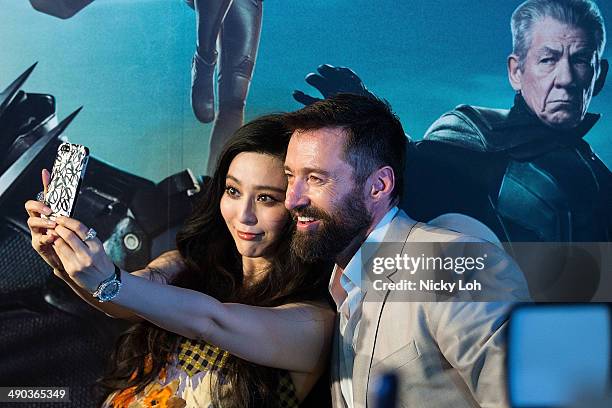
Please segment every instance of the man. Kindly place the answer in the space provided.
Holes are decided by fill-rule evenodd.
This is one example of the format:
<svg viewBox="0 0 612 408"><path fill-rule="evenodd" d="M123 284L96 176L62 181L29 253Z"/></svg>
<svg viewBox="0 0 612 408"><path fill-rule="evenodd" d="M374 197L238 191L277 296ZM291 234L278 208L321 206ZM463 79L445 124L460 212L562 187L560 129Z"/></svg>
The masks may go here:
<svg viewBox="0 0 612 408"><path fill-rule="evenodd" d="M442 407L507 406L504 359L504 334L511 302L526 299L524 283L511 261L498 250L490 252L490 268L471 277L487 280L489 299L500 302L439 302L435 293L420 293L429 301L423 302L421 297L390 289L379 290L367 285L369 268L374 258L421 255L414 251L413 243L442 242L472 242L490 250L486 245L473 237L415 222L396 206L403 186L406 138L400 122L392 113L388 105L374 98L349 94L340 94L286 115L286 123L294 131L288 149L285 164L288 186L285 204L298 221L292 244L293 253L305 261L334 260L335 266L329 289L339 311L339 320L332 358L332 399L335 407L368 407L368 391L377 375L391 369L399 374L399 406ZM385 282L400 282L407 277L406 271L396 266L384 273Z"/></svg>
<svg viewBox="0 0 612 408"><path fill-rule="evenodd" d="M595 3L590 0L528 0L519 6L512 15L513 52L508 58L508 78L516 93L514 106L508 111L462 105L438 119L428 130L422 142L417 143L413 172L427 172L428 176L407 187L406 210L417 219L427 219L449 211L460 212L479 219L492 229L502 241L511 242L513 253L527 275L532 298L543 301L610 301L609 248L604 244L612 240L612 174L583 138L601 116L587 113L591 98L601 92L608 70L608 63L602 56L605 43L604 21ZM534 245L520 242L575 243L571 246L546 244ZM411 199L419 191L419 200ZM580 242L601 243L584 245Z"/></svg>
<svg viewBox="0 0 612 408"><path fill-rule="evenodd" d="M599 119L600 115L586 113L590 102L603 88L608 70L608 61L602 58L605 45L605 24L597 6L592 0L528 0L520 5L512 15L513 52L508 58L508 74L511 86L517 92L514 105L509 111L462 105L445 114L430 127L422 141L411 146L416 149L409 173L419 175L407 182L402 207L416 219L428 220L446 212L460 212L476 218L492 229L503 242L609 242L612 238L612 174L583 138ZM339 91L359 93L368 93L361 81L351 70L322 65L318 74L310 74L305 80L327 96ZM296 90L294 97L303 104L311 103L314 99Z"/></svg>
<svg viewBox="0 0 612 408"><path fill-rule="evenodd" d="M605 43L605 26L597 6L590 0L528 0L519 6L512 15L513 52L508 58L508 77L516 94L514 106L508 111L462 105L438 119L427 131L423 141L417 145L420 161L415 164L414 170L427 168L430 176L407 191L428 191L426 200L407 200L408 211L416 217L426 219L451 210L474 216L492 228L503 241L520 242L603 242L612 239L612 173L594 153L583 138L598 120L600 115L586 113L591 99L602 90L608 70L608 63L602 56Z"/></svg>

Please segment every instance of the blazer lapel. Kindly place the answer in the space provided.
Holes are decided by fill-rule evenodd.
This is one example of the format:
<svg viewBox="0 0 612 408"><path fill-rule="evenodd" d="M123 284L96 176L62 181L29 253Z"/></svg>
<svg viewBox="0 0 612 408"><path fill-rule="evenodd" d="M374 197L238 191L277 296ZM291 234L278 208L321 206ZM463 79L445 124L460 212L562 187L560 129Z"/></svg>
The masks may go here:
<svg viewBox="0 0 612 408"><path fill-rule="evenodd" d="M336 317L334 333L332 345L330 376L331 374L331 394L333 407L337 408L346 407L342 394L340 372L340 348L339 323L339 313Z"/></svg>
<svg viewBox="0 0 612 408"><path fill-rule="evenodd" d="M384 304L390 291L382 292L366 291L362 304L362 313L359 325L359 331L355 348L355 358L353 366L353 408L366 407L370 373L377 338L380 319ZM400 210L392 220L386 233L383 242L396 243L405 242L411 230L416 223L401 210ZM393 256L393 254L385 254L387 248L383 244L377 251L364 262L364 267L371 270L374 257L385 256ZM386 278L397 271L392 270L385 274ZM399 247L394 247L394 254Z"/></svg>

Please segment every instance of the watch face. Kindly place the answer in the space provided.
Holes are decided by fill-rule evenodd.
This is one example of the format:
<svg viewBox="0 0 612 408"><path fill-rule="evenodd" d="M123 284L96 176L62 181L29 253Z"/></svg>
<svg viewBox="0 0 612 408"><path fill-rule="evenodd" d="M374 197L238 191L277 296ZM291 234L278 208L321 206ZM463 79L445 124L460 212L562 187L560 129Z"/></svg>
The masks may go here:
<svg viewBox="0 0 612 408"><path fill-rule="evenodd" d="M111 281L105 286L100 295L100 298L104 300L112 299L117 293L119 289L120 285L120 282L116 281Z"/></svg>

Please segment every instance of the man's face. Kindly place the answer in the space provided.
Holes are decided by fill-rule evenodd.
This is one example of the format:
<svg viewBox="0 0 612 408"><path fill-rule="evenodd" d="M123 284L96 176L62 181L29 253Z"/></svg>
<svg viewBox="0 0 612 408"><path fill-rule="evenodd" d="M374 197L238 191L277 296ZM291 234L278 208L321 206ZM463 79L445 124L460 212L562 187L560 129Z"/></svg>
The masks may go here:
<svg viewBox="0 0 612 408"><path fill-rule="evenodd" d="M523 68L518 70L513 81L511 73L511 82L515 90L520 90L528 106L549 127L565 129L577 126L585 116L592 97L599 67L599 62L595 44L592 39L584 29L568 25L551 18L545 18L533 24L531 33L532 37L531 45L527 53Z"/></svg>
<svg viewBox="0 0 612 408"><path fill-rule="evenodd" d="M354 241L364 235L371 223L371 217L364 202L364 187L356 185L354 180L353 169L343 158L344 129L338 128L322 128L322 129L294 132L288 147L285 163L285 170L288 180L288 186L285 204L297 221L296 231L292 242L292 250L297 256L306 261L333 260Z"/></svg>

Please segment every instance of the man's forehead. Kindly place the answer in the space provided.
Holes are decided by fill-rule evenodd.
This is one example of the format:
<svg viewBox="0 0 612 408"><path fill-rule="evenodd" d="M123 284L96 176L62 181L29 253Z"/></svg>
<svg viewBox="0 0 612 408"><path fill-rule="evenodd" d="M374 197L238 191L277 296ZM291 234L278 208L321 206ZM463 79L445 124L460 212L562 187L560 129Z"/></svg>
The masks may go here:
<svg viewBox="0 0 612 408"><path fill-rule="evenodd" d="M302 130L298 129L293 132L289 145L288 154L293 150L297 150L304 153L308 151L315 151L318 153L336 153L341 152L344 145L346 130L340 127L326 127L324 128Z"/></svg>
<svg viewBox="0 0 612 408"><path fill-rule="evenodd" d="M287 166L295 166L297 167L318 165L327 167L334 163L337 163L343 152L346 130L340 127L327 127L319 129L295 130L291 138L285 162Z"/></svg>
<svg viewBox="0 0 612 408"><path fill-rule="evenodd" d="M564 23L553 18L547 17L537 21L531 28L531 37L530 51L540 52L551 51L560 51L565 47L569 45L572 51L581 50L595 51L597 47L594 40L594 36L589 34L584 28Z"/></svg>

